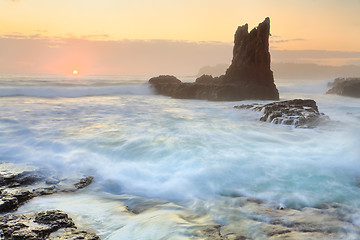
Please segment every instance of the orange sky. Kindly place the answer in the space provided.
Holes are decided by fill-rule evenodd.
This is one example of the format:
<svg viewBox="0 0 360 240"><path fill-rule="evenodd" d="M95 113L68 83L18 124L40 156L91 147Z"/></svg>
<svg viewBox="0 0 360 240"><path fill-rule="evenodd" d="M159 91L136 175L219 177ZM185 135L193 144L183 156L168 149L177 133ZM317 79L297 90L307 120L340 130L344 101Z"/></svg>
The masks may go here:
<svg viewBox="0 0 360 240"><path fill-rule="evenodd" d="M192 0L128 0L15 0L0 0L0 41L0 63L9 65L0 67L0 72L20 71L25 66L34 72L61 72L76 67L87 66L89 73L117 72L107 67L111 60L119 61L115 56L111 56L111 45L114 52L131 57L148 52L155 40L168 44L177 44L190 52L193 47L185 44L211 44L207 47L212 49L209 57L215 57L210 61L204 61L203 65L221 63L231 58L231 47L234 33L238 25L249 23L249 27L253 28L267 16L271 19L271 50L321 50L354 53L360 52L360 0L271 0L246 1L236 0ZM329 56L328 58L307 56L303 61L336 65L360 62L360 58L355 53L355 57L340 58ZM216 60L214 47L221 45L224 50L226 45L230 45L230 53L224 53ZM137 42L139 48L134 48L134 53L124 49L126 41ZM137 64L138 69L150 64L151 61ZM123 69L117 73L133 72ZM155 49L161 51L162 47L157 44ZM103 56L105 47L109 56ZM36 54L32 49L37 48L40 53ZM12 66L6 59L13 59ZM192 71L188 66L183 72ZM197 50L196 54L203 54L202 50ZM45 58L37 63L36 58ZM197 68L203 58L199 58ZM107 60L101 63L101 57ZM127 68L136 68L128 64ZM43 62L48 62L46 67ZM142 46L144 51L139 50Z"/></svg>

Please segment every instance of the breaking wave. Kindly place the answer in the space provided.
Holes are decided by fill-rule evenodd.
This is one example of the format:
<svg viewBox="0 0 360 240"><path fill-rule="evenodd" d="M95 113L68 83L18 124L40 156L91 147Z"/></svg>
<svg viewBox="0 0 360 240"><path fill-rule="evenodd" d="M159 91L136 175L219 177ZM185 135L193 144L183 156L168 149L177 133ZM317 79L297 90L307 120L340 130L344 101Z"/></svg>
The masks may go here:
<svg viewBox="0 0 360 240"><path fill-rule="evenodd" d="M104 86L91 86L61 87L48 86L44 87L10 87L0 88L0 97L7 97L24 96L29 97L52 98L71 98L91 96L99 96L122 95L148 95L152 94L152 90L150 88L146 83L141 85L126 85Z"/></svg>

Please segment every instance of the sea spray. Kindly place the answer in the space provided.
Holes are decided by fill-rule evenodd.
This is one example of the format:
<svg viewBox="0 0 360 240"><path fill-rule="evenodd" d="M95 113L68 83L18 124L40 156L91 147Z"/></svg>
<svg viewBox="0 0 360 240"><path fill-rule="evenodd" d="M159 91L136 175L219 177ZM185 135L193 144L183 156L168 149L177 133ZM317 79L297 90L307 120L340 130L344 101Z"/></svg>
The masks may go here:
<svg viewBox="0 0 360 240"><path fill-rule="evenodd" d="M337 203L356 209L360 207L359 183L360 179L359 162L360 128L359 124L360 110L359 100L355 99L309 92L279 92L283 99L310 98L316 100L320 111L326 113L334 123L329 126L325 125L312 129L296 129L286 126L278 126L257 121L260 113L232 109L240 102L216 102L174 99L136 90L130 93L118 90L130 85L116 84L112 86L94 87L93 94L87 95L77 90L90 88L84 85L71 88L62 86L42 84L41 88L34 83L28 87L14 79L14 85L1 88L22 88L30 92L35 89L61 89L63 93L44 96L38 93L21 96L1 96L0 101L0 161L27 162L51 169L61 176L79 173L95 175L94 185L83 196L77 208L69 209L73 214L90 218L97 216L96 212L86 213L89 206L84 203L96 195L98 200L92 205L101 209L118 201L122 207L127 202L116 198L125 195L136 196L146 202L149 198L174 203L181 208L172 216L180 216L184 210L192 214L211 217L207 224L224 223L231 220L231 209L228 204L229 200L244 197L253 197L273 206L301 209L305 207L316 207L329 203ZM103 235L113 239L127 234L135 229L138 234L140 223L152 220L150 212L147 220L126 218L120 225L115 224L119 219L115 217L104 230ZM28 206L36 208L59 205L67 211L65 204L74 204L73 200L56 200L50 198ZM166 236L174 225L170 225L152 236ZM102 221L115 213L105 210ZM180 228L178 235L189 234L187 228ZM135 89L143 89L145 86L131 85ZM257 101L244 101L240 104L249 104ZM120 228L126 231L125 224L129 232L115 231ZM144 233L143 239L153 235ZM96 217L91 226L96 228ZM356 221L356 215L348 215ZM157 214L162 214L162 206Z"/></svg>

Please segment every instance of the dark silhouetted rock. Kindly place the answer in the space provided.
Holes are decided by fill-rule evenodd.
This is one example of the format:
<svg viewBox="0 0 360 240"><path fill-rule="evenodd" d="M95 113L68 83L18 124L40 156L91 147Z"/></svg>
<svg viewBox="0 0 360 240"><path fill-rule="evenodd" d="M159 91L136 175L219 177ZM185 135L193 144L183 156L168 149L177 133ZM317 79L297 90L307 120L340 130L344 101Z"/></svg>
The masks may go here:
<svg viewBox="0 0 360 240"><path fill-rule="evenodd" d="M205 74L199 77L195 80L195 83L202 84L220 84L221 82L219 78L220 77L215 77L215 78L210 75L205 75Z"/></svg>
<svg viewBox="0 0 360 240"><path fill-rule="evenodd" d="M237 28L235 35L233 54L233 60L224 77L225 82L238 83L246 85L258 85L272 87L276 90L276 88L274 84L273 73L270 69L270 62L271 60L269 50L270 20L268 17L263 22L258 25L258 27L248 32L248 24Z"/></svg>
<svg viewBox="0 0 360 240"><path fill-rule="evenodd" d="M182 83L180 80L173 76L165 75L159 75L161 76L151 78L149 81L150 84L155 88L157 93L159 94L171 96L176 90L178 86L182 84Z"/></svg>
<svg viewBox="0 0 360 240"><path fill-rule="evenodd" d="M332 82L328 84L329 87L333 87L331 89L327 91L327 94L335 94L344 96L355 97L360 98L360 78L337 78Z"/></svg>
<svg viewBox="0 0 360 240"><path fill-rule="evenodd" d="M256 104L250 105L245 105L235 106L235 108L240 109L251 109L259 112L263 112L263 114L260 118L260 121L269 122L275 124L292 125L296 127L310 128L318 125L322 122L329 120L329 117L319 112L315 101L310 99L306 100L298 99L293 100L285 101L271 103L263 105Z"/></svg>
<svg viewBox="0 0 360 240"><path fill-rule="evenodd" d="M192 99L204 99L218 101L233 101L249 99L274 100L279 100L279 94L274 83L273 73L270 68L269 38L270 32L270 19L266 18L264 22L261 23L249 33L247 24L238 28L235 35L233 54L233 59L231 64L224 75L214 78L210 75L204 75L196 79L195 83L183 83L174 76L161 76L153 78L149 80L150 85L154 88L157 93L177 98Z"/></svg>
<svg viewBox="0 0 360 240"><path fill-rule="evenodd" d="M169 75L159 75L161 76L151 78L149 81L150 84L178 84L183 83L180 80L173 76Z"/></svg>

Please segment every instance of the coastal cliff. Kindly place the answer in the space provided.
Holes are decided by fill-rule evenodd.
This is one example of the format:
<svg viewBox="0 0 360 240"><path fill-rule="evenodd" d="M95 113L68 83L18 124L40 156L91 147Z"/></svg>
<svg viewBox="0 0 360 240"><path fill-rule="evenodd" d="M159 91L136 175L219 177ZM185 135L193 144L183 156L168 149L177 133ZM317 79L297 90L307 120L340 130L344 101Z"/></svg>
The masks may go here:
<svg viewBox="0 0 360 240"><path fill-rule="evenodd" d="M149 82L156 92L160 94L176 98L191 99L203 99L217 101L233 101L249 99L272 100L279 100L279 94L274 82L273 73L270 68L271 57L269 51L270 19L267 18L255 28L249 32L248 29L248 24L238 27L234 39L233 57L232 62L225 74L219 77L213 77L209 75L204 75L196 79L195 83L183 83L173 76L162 76L151 78Z"/></svg>

